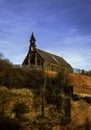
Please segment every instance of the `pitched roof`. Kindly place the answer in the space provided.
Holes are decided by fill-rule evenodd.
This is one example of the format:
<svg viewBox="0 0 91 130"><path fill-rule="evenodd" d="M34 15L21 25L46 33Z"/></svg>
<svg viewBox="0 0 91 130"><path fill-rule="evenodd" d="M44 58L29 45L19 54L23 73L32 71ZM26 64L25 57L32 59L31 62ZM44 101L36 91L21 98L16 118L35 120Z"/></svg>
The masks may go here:
<svg viewBox="0 0 91 130"><path fill-rule="evenodd" d="M53 63L59 65L66 67L71 67L71 65L66 62L63 58L58 56L45 51L38 49L35 50L39 53L39 54L45 61Z"/></svg>

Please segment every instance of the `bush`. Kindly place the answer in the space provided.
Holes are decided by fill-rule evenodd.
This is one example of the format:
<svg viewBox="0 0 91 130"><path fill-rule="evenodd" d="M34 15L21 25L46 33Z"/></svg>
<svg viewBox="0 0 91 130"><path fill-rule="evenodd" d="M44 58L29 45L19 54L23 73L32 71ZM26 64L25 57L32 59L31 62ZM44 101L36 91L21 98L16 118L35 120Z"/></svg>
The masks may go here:
<svg viewBox="0 0 91 130"><path fill-rule="evenodd" d="M14 106L13 110L12 110L15 114L17 119L23 118L22 117L23 115L28 112L29 108L24 102L16 102L16 104Z"/></svg>

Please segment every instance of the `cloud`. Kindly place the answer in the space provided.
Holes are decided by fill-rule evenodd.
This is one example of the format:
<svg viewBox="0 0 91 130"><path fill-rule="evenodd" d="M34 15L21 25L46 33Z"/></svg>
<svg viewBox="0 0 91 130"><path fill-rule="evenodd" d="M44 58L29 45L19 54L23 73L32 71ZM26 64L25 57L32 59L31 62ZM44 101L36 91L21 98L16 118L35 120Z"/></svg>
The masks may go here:
<svg viewBox="0 0 91 130"><path fill-rule="evenodd" d="M81 49L86 48L84 49L91 47L91 35L71 35L66 37L65 37L64 41L63 39L64 44L70 46L71 44L71 47L76 47L77 49Z"/></svg>
<svg viewBox="0 0 91 130"><path fill-rule="evenodd" d="M59 50L54 51L56 50L50 51L50 50L48 51L54 54L58 55L62 57L70 64L72 64L70 65L74 68L84 69L87 70L91 70L91 55L86 54L88 55L86 55L82 52L78 53L76 49L65 48L63 49L61 51L61 48L59 52Z"/></svg>
<svg viewBox="0 0 91 130"><path fill-rule="evenodd" d="M82 69L91 70L91 35L74 35L75 31L78 31L74 29L73 31L72 29L72 34L68 35L68 33L66 36L66 33L64 38L59 40L56 44L55 49L54 47L50 47L49 53L50 52L56 54L63 57L71 64L73 68L77 68Z"/></svg>
<svg viewBox="0 0 91 130"><path fill-rule="evenodd" d="M11 57L11 62L14 64L22 64L23 61L25 57L25 55L21 53L20 54L16 54L12 56Z"/></svg>
<svg viewBox="0 0 91 130"><path fill-rule="evenodd" d="M64 53L63 57L71 64L73 68L77 68L84 69L82 68L86 69L89 69L90 67L88 60L89 57L91 59L88 55L86 56L82 55L84 54L78 53L74 50L73 51L72 53L71 51L67 52L69 51L65 52Z"/></svg>

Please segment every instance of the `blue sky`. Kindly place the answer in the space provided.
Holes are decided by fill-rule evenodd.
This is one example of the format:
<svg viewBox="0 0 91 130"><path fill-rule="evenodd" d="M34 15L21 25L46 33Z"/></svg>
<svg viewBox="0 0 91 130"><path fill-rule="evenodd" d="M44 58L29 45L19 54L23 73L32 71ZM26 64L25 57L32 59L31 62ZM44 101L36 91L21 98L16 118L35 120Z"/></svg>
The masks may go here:
<svg viewBox="0 0 91 130"><path fill-rule="evenodd" d="M91 0L0 0L0 53L1 51L4 55L6 59L7 57L12 63L17 64L21 64L23 61L28 51L29 45L29 40L32 32L34 32L37 42L36 40L37 48L39 48L45 50L63 57L75 68L83 69L87 70L91 70Z"/></svg>

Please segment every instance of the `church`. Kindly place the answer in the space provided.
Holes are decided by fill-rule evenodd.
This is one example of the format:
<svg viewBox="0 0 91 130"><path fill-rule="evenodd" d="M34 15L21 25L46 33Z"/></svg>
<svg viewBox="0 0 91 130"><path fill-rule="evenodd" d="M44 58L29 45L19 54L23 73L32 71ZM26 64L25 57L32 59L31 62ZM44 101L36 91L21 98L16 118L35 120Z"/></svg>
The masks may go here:
<svg viewBox="0 0 91 130"><path fill-rule="evenodd" d="M52 54L43 50L37 48L36 43L36 39L33 33L32 34L30 40L30 46L27 54L22 64L23 65L29 66L33 66L38 67L38 66L42 69L47 70L56 71L63 67L68 69L72 70L72 68L70 64L65 61L63 57L58 56L54 54Z"/></svg>

